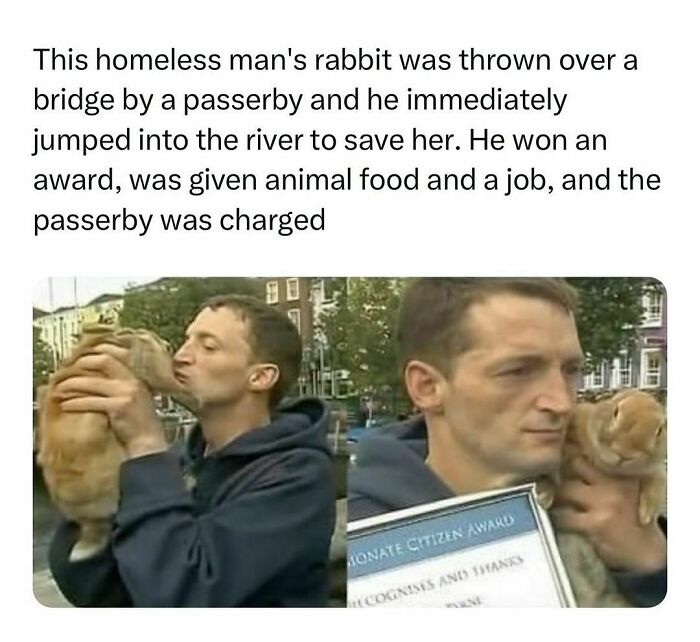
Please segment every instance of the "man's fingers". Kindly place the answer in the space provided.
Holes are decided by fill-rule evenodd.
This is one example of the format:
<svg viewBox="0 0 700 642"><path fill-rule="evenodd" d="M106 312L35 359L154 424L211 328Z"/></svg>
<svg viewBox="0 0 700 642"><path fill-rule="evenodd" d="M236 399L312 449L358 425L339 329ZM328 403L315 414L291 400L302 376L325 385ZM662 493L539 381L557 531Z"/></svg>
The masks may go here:
<svg viewBox="0 0 700 642"><path fill-rule="evenodd" d="M107 397L89 397L82 396L80 397L65 400L60 403L61 410L65 412L99 412L107 415L115 408L115 400Z"/></svg>
<svg viewBox="0 0 700 642"><path fill-rule="evenodd" d="M129 360L129 351L128 349L118 345L110 343L102 343L90 349L87 354L105 354L112 357L126 366L128 366Z"/></svg>
<svg viewBox="0 0 700 642"><path fill-rule="evenodd" d="M591 487L582 481L577 479L572 479L562 483L557 490L555 498L554 506L568 505L572 505L578 509L584 511L589 510L595 506L595 498L591 493Z"/></svg>
<svg viewBox="0 0 700 642"><path fill-rule="evenodd" d="M576 510L571 508L559 507L549 511L550 516L558 530L566 531L570 531L582 533L587 533L590 525L590 521L585 513Z"/></svg>
<svg viewBox="0 0 700 642"><path fill-rule="evenodd" d="M120 346L107 343L103 343L87 349L82 355L63 366L50 376L49 383L55 384L77 375L93 372L98 372L107 377L114 378L129 378L133 376L128 366L129 358L129 350Z"/></svg>
<svg viewBox="0 0 700 642"><path fill-rule="evenodd" d="M80 375L86 373L81 369L77 368L72 364L67 366L63 366L49 377L49 385L55 387L60 383L68 378Z"/></svg>
<svg viewBox="0 0 700 642"><path fill-rule="evenodd" d="M83 396L91 396L108 397L117 395L121 389L120 383L112 380L100 377L78 376L73 376L56 385L53 393L56 398L60 399L64 399L78 395Z"/></svg>
<svg viewBox="0 0 700 642"><path fill-rule="evenodd" d="M59 404L66 400L71 399L85 397L85 393L73 392L66 392L64 393L54 393L52 396L53 400L58 402Z"/></svg>
<svg viewBox="0 0 700 642"><path fill-rule="evenodd" d="M132 379L134 376L126 365L118 358L106 351L102 352L91 353L81 356L75 363L61 371L56 373L55 381L60 381L79 374L98 373L110 379ZM118 350L122 349L114 347Z"/></svg>

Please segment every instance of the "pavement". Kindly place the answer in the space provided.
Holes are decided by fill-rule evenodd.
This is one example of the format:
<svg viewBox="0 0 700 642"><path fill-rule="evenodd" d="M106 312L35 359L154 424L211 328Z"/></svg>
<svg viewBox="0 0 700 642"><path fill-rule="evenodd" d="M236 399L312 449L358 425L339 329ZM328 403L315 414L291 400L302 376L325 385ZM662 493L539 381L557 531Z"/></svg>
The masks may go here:
<svg viewBox="0 0 700 642"><path fill-rule="evenodd" d="M33 592L36 600L41 604L48 607L71 607L72 605L63 597L55 583L48 569L33 573Z"/></svg>

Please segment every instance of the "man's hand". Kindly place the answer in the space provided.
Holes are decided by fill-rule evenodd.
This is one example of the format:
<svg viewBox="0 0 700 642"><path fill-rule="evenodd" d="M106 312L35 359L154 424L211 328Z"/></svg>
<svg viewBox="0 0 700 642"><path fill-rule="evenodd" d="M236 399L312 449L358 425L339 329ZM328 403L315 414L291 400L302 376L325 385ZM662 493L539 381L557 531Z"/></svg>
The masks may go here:
<svg viewBox="0 0 700 642"><path fill-rule="evenodd" d="M99 412L107 415L112 429L123 444L130 458L168 450L162 427L156 415L151 395L145 384L135 377L126 365L128 361L128 350L108 343L96 346L89 354L81 357L74 363L54 375L52 381L57 384L54 389L55 398L61 400L60 407L64 412Z"/></svg>
<svg viewBox="0 0 700 642"><path fill-rule="evenodd" d="M649 573L660 570L666 565L666 539L656 523L641 527L638 520L639 480L607 476L580 456L572 462L571 469L576 476L563 481L557 494L554 508L551 513L555 523L560 529L577 532L588 537L600 557L611 570Z"/></svg>

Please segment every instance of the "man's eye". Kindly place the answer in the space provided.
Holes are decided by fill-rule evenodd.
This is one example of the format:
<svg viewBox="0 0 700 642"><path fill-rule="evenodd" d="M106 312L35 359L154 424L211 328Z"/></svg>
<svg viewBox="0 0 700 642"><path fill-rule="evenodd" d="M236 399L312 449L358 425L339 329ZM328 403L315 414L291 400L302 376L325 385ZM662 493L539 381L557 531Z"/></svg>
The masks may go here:
<svg viewBox="0 0 700 642"><path fill-rule="evenodd" d="M203 345L203 349L208 352L212 352L216 350L216 346L214 344L208 343L204 343Z"/></svg>
<svg viewBox="0 0 700 642"><path fill-rule="evenodd" d="M569 377L578 377L582 372L582 367L577 365L573 366L569 366L564 369L565 375Z"/></svg>
<svg viewBox="0 0 700 642"><path fill-rule="evenodd" d="M501 376L511 376L515 377L522 376L529 374L529 369L523 366L524 367L518 367L510 368L501 372Z"/></svg>

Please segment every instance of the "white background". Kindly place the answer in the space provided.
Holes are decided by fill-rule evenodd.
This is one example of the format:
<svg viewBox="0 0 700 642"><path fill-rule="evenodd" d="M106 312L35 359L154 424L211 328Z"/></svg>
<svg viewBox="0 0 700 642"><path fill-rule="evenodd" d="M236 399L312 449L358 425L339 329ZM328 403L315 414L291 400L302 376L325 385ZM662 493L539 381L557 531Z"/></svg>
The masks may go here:
<svg viewBox="0 0 700 642"><path fill-rule="evenodd" d="M402 637L412 640L443 635L589 640L594 633L578 622L604 630L607 638L659 639L697 600L696 488L689 470L697 470L697 235L693 225L698 212L697 3L693 2L380 2L121 2L32 2L3 6L2 107L4 310L2 320L9 377L4 377L5 481L3 485L4 563L0 591L4 625L42 639L122 640L125 635L191 640L194 636L338 640ZM269 616L253 612L94 612L44 609L35 602L31 590L29 431L29 309L34 283L44 276L102 276L151 273L178 275L630 275L658 277L667 286L670 304L670 500L669 597L661 607L647 611L467 613L456 611L278 612ZM39 196L30 189L38 167L30 157L32 128L117 130L135 122L116 112L88 121L77 114L33 114L32 87L97 86L117 92L123 86L158 91L185 85L201 90L240 91L288 86L296 91L339 90L368 85L398 93L408 86L468 92L493 86L538 90L548 85L570 94L563 114L555 118L545 112L424 114L391 113L370 119L365 112L333 113L288 117L260 112L208 114L182 123L176 116L148 117L148 127L190 128L201 125L237 131L262 126L279 131L309 128L404 131L414 125L434 131L488 127L501 131L601 131L609 134L608 154L463 154L395 152L360 159L342 153L308 156L249 156L250 167L343 167L348 163L380 167L505 166L562 169L629 166L663 175L661 191L505 196L487 193L220 194L191 200L181 193L113 197L99 193ZM636 52L641 60L639 72L517 73L371 74L176 74L39 73L32 48L158 52L174 47L183 52L337 50L342 46L410 51L454 51L472 46L484 52ZM326 231L285 238L267 234L187 233L136 238L128 234L69 234L32 237L32 214L39 209L107 210L120 206L221 211L238 205L263 211L326 205ZM197 165L220 169L248 166L244 157L164 155L104 157L94 153L85 163L79 155L55 156L41 167L53 171L112 165L117 169Z"/></svg>

